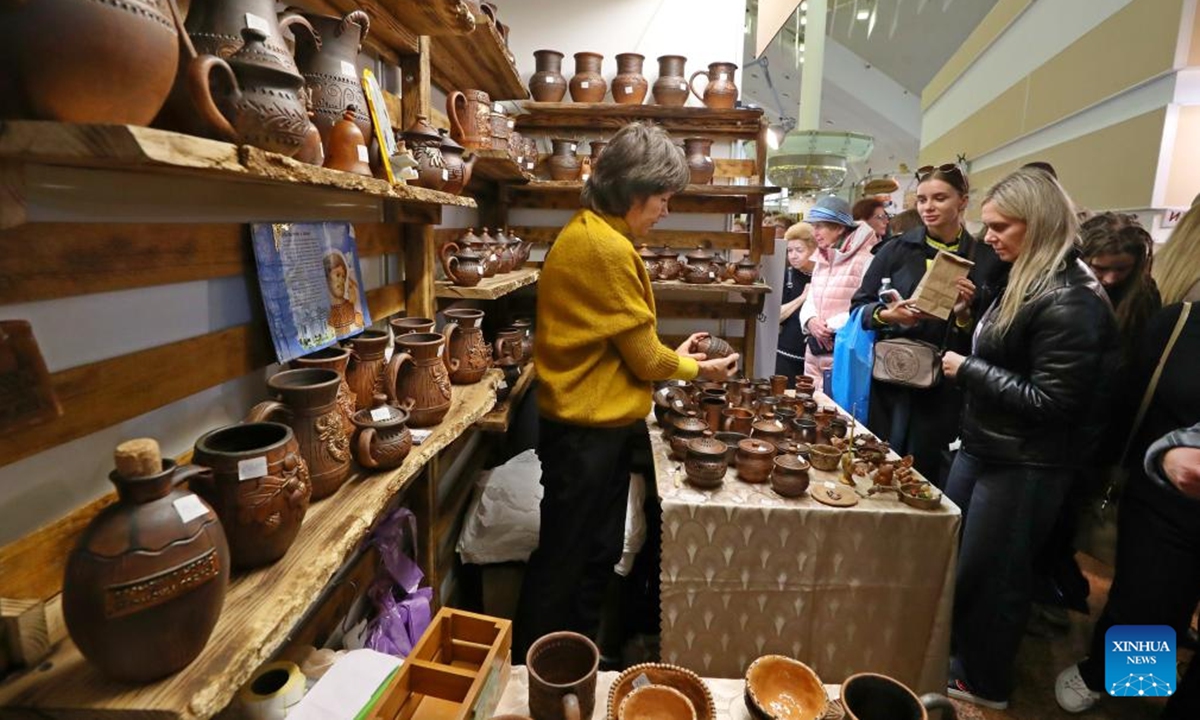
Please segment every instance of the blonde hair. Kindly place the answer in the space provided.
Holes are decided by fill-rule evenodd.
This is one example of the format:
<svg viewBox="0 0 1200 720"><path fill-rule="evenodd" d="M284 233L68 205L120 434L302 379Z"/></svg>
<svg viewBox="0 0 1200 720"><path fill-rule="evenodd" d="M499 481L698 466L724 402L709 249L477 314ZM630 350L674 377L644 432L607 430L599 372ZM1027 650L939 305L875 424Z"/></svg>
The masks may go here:
<svg viewBox="0 0 1200 720"><path fill-rule="evenodd" d="M1200 282L1200 205L1193 205L1176 226L1164 247L1155 254L1152 269L1152 275L1157 284L1164 306L1183 301L1191 288Z"/></svg>
<svg viewBox="0 0 1200 720"><path fill-rule="evenodd" d="M1010 328L1022 304L1039 296L1049 290L1057 271L1064 267L1066 259L1074 245L1079 225L1072 202L1056 179L1041 170L1018 170L1000 180L986 194L982 204L993 203L997 211L1007 217L1023 221L1026 225L1022 249L1011 269L1007 287L1001 298L995 322L996 329L1003 335Z"/></svg>
<svg viewBox="0 0 1200 720"><path fill-rule="evenodd" d="M803 242L806 246L815 247L815 238L812 225L806 222L799 222L792 225L786 230L784 238L788 241L797 240Z"/></svg>

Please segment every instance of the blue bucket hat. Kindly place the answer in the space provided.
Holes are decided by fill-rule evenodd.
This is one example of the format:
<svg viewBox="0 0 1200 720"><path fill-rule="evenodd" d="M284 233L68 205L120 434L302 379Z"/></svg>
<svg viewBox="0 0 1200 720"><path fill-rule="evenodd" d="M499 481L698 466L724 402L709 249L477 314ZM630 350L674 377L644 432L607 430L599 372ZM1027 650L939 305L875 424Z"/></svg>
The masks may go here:
<svg viewBox="0 0 1200 720"><path fill-rule="evenodd" d="M805 220L810 223L825 222L837 224L853 228L857 227L857 222L852 218L849 204L843 199L833 195L829 195L818 200L814 207L806 215Z"/></svg>

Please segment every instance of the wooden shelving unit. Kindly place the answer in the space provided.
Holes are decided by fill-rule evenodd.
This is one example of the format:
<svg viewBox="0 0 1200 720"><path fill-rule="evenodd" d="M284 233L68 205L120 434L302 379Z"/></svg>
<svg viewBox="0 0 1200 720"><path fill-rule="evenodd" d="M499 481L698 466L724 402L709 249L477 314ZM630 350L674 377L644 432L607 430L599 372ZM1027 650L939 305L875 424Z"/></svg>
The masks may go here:
<svg viewBox="0 0 1200 720"><path fill-rule="evenodd" d="M765 295L771 292L771 287L761 282L749 285L741 285L728 281L723 281L714 283L700 284L676 280L668 281L656 281L651 282L654 291L680 291L697 292L720 295L731 293L738 293L749 296Z"/></svg>
<svg viewBox="0 0 1200 720"><path fill-rule="evenodd" d="M763 207L763 197L780 192L778 187L755 185L689 185L686 190L673 196L670 204L671 210L677 212L726 214L756 211ZM549 181L539 180L523 185L504 188L504 193L511 207L532 207L562 209L578 209L582 183L573 181Z"/></svg>
<svg viewBox="0 0 1200 720"><path fill-rule="evenodd" d="M499 32L491 23L478 24L474 32L461 35L443 35L430 38L432 82L446 91L475 89L485 91L493 101L526 99L528 92L516 68L514 61Z"/></svg>
<svg viewBox="0 0 1200 720"><path fill-rule="evenodd" d="M518 407L536 378L536 373L534 363L530 362L524 366L518 379L507 398L503 401L498 401L492 410L485 415L476 423L476 427L484 432L504 434L508 432L514 410Z"/></svg>
<svg viewBox="0 0 1200 720"><path fill-rule="evenodd" d="M195 720L212 717L224 708L258 667L273 656L337 572L363 542L375 521L424 469L425 465L495 406L495 389L503 374L494 369L475 385L455 386L450 412L424 443L415 447L402 466L396 470L353 478L334 495L310 506L297 540L286 556L275 564L234 577L227 592L224 607L212 637L199 657L183 671L162 681L141 687L112 683L87 663L70 640L60 643L46 664L11 678L0 687L0 716L55 718L115 718L150 717L174 720Z"/></svg>
<svg viewBox="0 0 1200 720"><path fill-rule="evenodd" d="M626 105L608 102L601 103L545 102L524 101L520 105L524 113L516 116L516 128L520 131L534 130L552 133L610 133L631 122L640 121L652 121L661 125L672 134L694 134L706 137L757 140L766 126L762 109L740 109L716 110L705 107L670 107L650 104Z"/></svg>
<svg viewBox="0 0 1200 720"><path fill-rule="evenodd" d="M533 174L522 169L509 155L506 151L498 150L477 150L472 151L478 159L475 163L472 177L496 182L525 183L534 179Z"/></svg>
<svg viewBox="0 0 1200 720"><path fill-rule="evenodd" d="M473 287L466 287L455 285L447 280L437 280L435 294L439 298L479 300L493 300L498 299L520 288L536 283L541 271L534 267L524 267L517 270L481 280L479 284Z"/></svg>

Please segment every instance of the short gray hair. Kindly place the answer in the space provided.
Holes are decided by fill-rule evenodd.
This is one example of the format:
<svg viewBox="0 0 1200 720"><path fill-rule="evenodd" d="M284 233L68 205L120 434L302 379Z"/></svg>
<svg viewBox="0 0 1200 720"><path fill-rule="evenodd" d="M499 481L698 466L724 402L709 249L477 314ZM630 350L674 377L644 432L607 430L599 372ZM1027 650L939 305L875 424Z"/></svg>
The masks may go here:
<svg viewBox="0 0 1200 720"><path fill-rule="evenodd" d="M667 132L659 126L638 122L624 126L608 143L595 163L581 193L581 205L600 213L623 216L638 202L653 195L684 190L690 179L690 173L682 149L674 144Z"/></svg>

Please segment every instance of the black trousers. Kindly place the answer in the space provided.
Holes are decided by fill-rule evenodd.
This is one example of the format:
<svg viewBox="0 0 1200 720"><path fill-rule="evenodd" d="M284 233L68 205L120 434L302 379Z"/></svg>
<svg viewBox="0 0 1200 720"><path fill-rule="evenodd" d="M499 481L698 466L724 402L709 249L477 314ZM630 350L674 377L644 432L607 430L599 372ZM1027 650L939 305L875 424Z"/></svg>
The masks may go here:
<svg viewBox="0 0 1200 720"><path fill-rule="evenodd" d="M616 563L622 555L630 473L635 466L643 469L651 462L648 431L643 421L616 428L595 428L560 423L543 417L540 421L538 451L542 467L541 483L544 492L540 508L541 523L538 547L531 556L525 574L514 627L513 662L523 663L529 646L542 635L559 630L574 631L596 639L603 600Z"/></svg>
<svg viewBox="0 0 1200 720"><path fill-rule="evenodd" d="M989 700L1007 700L1013 688L1013 667L1032 603L1034 560L1049 535L1070 486L1073 472L1065 469L985 462L961 450L956 457L947 481L946 494L962 509L963 523L955 590L951 650L955 672L962 674L975 693Z"/></svg>
<svg viewBox="0 0 1200 720"><path fill-rule="evenodd" d="M940 485L943 476L943 454L959 432L962 400L961 392L952 381L946 379L928 391L875 381L871 383L868 427L891 445L899 455L913 454L915 468L934 484Z"/></svg>
<svg viewBox="0 0 1200 720"><path fill-rule="evenodd" d="M1080 663L1081 675L1090 689L1104 692L1104 656L1106 631L1113 625L1166 625L1175 628L1177 638L1184 636L1200 597L1200 506L1164 489L1150 486L1146 477L1131 477L1118 509L1118 537L1115 574L1106 605L1094 629L1088 658ZM1200 717L1200 660L1194 660L1161 714L1163 718L1195 720Z"/></svg>
<svg viewBox="0 0 1200 720"><path fill-rule="evenodd" d="M794 389L796 376L804 374L804 367L803 350L799 359L786 356L777 352L776 357L775 374L787 376L787 388Z"/></svg>

